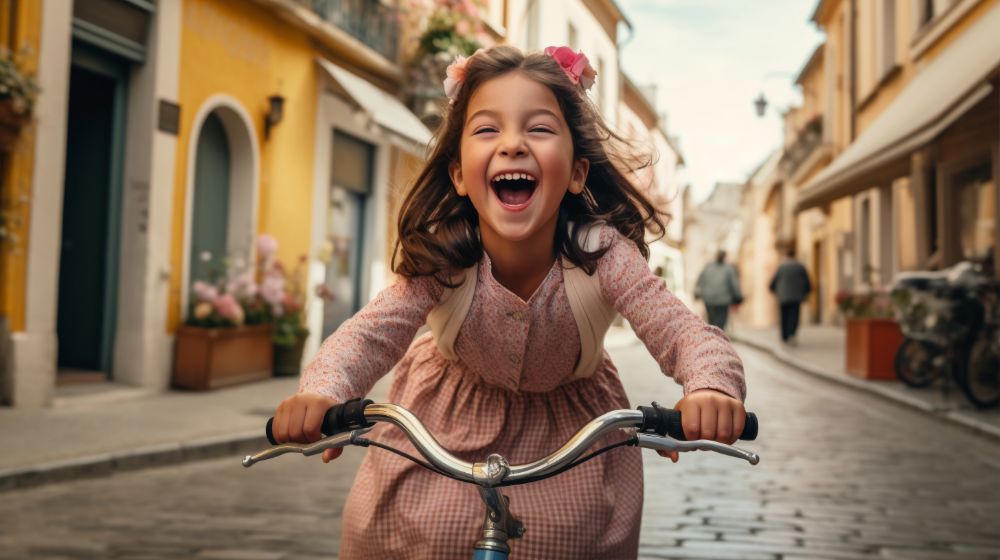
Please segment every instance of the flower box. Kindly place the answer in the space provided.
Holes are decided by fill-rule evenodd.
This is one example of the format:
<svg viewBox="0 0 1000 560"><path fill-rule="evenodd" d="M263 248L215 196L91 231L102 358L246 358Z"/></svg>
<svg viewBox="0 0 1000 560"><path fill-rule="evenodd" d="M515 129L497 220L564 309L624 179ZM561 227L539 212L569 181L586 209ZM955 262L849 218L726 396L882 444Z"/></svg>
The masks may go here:
<svg viewBox="0 0 1000 560"><path fill-rule="evenodd" d="M270 324L248 326L209 328L184 325L179 328L176 335L173 383L175 387L198 390L207 390L271 377L273 362L272 328Z"/></svg>
<svg viewBox="0 0 1000 560"><path fill-rule="evenodd" d="M894 367L894 359L897 351L903 340L903 336L899 327L895 320L888 318L862 317L853 317L846 320L846 369L849 374L865 379L878 380L897 380Z"/></svg>

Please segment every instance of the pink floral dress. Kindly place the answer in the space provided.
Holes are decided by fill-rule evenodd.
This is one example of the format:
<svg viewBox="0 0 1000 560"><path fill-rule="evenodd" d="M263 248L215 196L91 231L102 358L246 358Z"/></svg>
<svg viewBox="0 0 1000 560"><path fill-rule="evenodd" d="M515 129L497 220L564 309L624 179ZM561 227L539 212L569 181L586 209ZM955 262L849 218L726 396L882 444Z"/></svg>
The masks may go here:
<svg viewBox="0 0 1000 560"><path fill-rule="evenodd" d="M605 352L603 364L590 378L572 379L580 348L580 338L564 287L558 260L530 299L524 302L494 279L488 257L483 256L472 305L455 341L456 362L442 357L430 333L412 339L442 295L442 287L431 278L403 279L386 289L328 338L303 374L299 391L325 394L341 401L365 395L382 375L392 369L396 375L388 398L414 412L447 450L465 461L482 461L491 453L502 453L513 465L533 461L561 447L584 423L610 410L631 407L614 366ZM467 559L481 533L484 508L475 486L444 478L393 454L375 448L367 452L345 506L341 557L347 559ZM640 449L619 448L551 479L503 489L511 501L511 510L528 528L523 538L510 541L513 559L633 558L637 555L643 488ZM742 366L736 352L720 330L707 325L666 289L662 280L653 275L633 242L606 226L601 231L602 246L611 246L596 268L603 296L626 318L664 371L684 386L684 393L710 387L740 399L746 397ZM403 433L392 425L380 425L370 434L370 438L416 454Z"/></svg>

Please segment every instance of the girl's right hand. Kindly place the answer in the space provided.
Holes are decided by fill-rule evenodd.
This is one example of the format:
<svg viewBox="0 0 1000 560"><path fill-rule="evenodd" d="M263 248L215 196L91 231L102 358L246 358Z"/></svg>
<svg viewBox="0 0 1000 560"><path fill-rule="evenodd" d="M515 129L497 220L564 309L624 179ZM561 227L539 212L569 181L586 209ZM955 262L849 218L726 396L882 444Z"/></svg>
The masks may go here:
<svg viewBox="0 0 1000 560"><path fill-rule="evenodd" d="M276 441L280 443L290 442L305 443L312 443L322 438L321 428L325 413L331 407L338 403L331 398L322 395L307 393L301 393L286 398L277 406L272 427L272 433ZM326 449L321 457L325 464L343 454L341 449Z"/></svg>

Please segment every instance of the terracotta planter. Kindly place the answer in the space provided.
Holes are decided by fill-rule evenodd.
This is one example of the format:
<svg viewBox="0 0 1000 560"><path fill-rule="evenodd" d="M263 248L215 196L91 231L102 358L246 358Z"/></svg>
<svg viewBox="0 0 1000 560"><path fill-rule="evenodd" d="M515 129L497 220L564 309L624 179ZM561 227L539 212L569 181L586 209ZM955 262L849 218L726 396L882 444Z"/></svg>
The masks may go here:
<svg viewBox="0 0 1000 560"><path fill-rule="evenodd" d="M199 390L205 390L272 377L273 348L271 337L271 325L257 325L235 328L204 328L184 325L177 330L176 337L173 383L176 387Z"/></svg>
<svg viewBox="0 0 1000 560"><path fill-rule="evenodd" d="M880 380L896 380L894 361L895 355L903 340L903 336L898 325L893 319L883 318L849 318L846 325L846 368L849 374L865 379Z"/></svg>
<svg viewBox="0 0 1000 560"><path fill-rule="evenodd" d="M20 113L14 110L13 103L9 100L0 101L0 152L9 152L13 151L19 138L21 130L26 123L31 119L30 115Z"/></svg>
<svg viewBox="0 0 1000 560"><path fill-rule="evenodd" d="M300 373L305 341L306 337L299 337L293 346L286 346L274 345L274 357L273 372L275 376L298 376Z"/></svg>

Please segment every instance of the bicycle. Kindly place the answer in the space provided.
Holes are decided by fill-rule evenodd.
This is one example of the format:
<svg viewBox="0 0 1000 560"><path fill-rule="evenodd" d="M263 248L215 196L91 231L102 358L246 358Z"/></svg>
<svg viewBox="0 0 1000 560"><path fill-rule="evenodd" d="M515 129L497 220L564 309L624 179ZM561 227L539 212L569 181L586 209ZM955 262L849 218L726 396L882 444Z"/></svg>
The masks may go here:
<svg viewBox="0 0 1000 560"><path fill-rule="evenodd" d="M610 411L588 422L565 444L547 457L522 465L511 465L499 454L490 454L484 462L469 463L458 459L443 449L415 415L399 405L355 399L332 407L326 412L321 431L326 437L310 444L276 443L271 431L273 418L268 420L265 431L268 439L274 446L243 458L244 468L287 453L299 453L305 456L320 454L327 449L343 448L349 445L378 447L397 454L442 476L477 485L486 508L481 538L474 545L472 560L507 560L511 550L507 540L523 537L526 527L510 512L509 499L498 490L503 487L546 479L564 472L614 448L629 445L661 451L712 451L745 460L754 466L759 463L759 455L732 446L708 440L685 441L680 411L661 407L653 401L652 406ZM389 446L364 438L376 422L387 422L400 427L426 461ZM579 457L605 434L622 428L636 430L635 435L583 456ZM758 423L755 413L747 413L741 440L753 440L757 437Z"/></svg>

